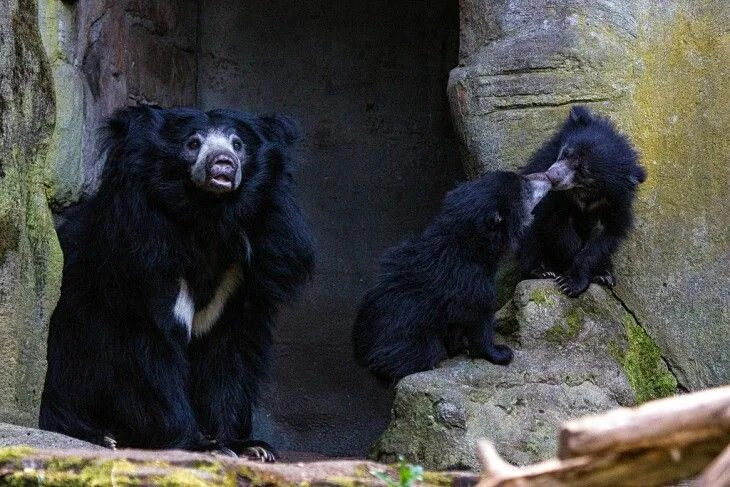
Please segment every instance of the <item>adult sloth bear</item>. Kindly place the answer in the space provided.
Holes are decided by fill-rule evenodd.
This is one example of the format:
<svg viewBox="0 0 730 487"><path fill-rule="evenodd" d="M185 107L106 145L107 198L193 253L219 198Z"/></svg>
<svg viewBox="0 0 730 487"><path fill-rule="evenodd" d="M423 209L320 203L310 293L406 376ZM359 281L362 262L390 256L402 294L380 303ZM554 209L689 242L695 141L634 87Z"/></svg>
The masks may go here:
<svg viewBox="0 0 730 487"><path fill-rule="evenodd" d="M447 195L439 212L421 235L388 250L381 262L381 271L374 287L367 292L361 303L353 331L353 340L356 360L385 382L417 372L430 369L447 356L461 351L463 339L467 339L469 355L504 365L511 361L513 353L506 345L497 345L493 342L496 299L494 278L500 258L517 245L524 227L529 223L533 207L551 188L546 176L536 174L525 177L512 172L490 172L478 180L461 184Z"/></svg>
<svg viewBox="0 0 730 487"><path fill-rule="evenodd" d="M520 265L526 277L556 278L561 289L569 296L577 296L586 290L591 281L611 286L615 284L611 259L613 253L632 228L633 218L633 202L638 184L646 179L645 171L637 162L638 156L626 137L619 133L608 119L595 116L584 106L574 106L562 128L536 153L522 170L523 174L545 172L554 184L553 190L535 209L535 218L524 240L520 253Z"/></svg>
<svg viewBox="0 0 730 487"><path fill-rule="evenodd" d="M310 237L292 193L292 158L288 153L299 132L292 121L283 116L259 117L221 109L205 113L197 110L139 107L120 110L109 119L103 145L107 158L98 193L77 207L59 231L65 257L61 298L51 318L48 347L48 367L40 414L40 427L100 444L148 448L214 449L247 453L260 442L250 442L251 412L270 352L273 319L278 305L290 298L310 274L313 260ZM258 449L260 456L271 458L269 451Z"/></svg>

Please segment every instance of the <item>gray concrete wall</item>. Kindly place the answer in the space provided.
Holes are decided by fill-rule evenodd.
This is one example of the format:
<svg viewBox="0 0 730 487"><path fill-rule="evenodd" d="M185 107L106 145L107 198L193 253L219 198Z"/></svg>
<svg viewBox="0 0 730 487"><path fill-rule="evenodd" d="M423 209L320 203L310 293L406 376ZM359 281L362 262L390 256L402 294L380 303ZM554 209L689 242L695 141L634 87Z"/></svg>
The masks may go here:
<svg viewBox="0 0 730 487"><path fill-rule="evenodd" d="M271 383L262 400L263 409L255 421L259 436L284 449L343 455L364 454L385 427L391 397L352 362L350 332L358 300L374 279L378 257L385 248L420 230L438 206L443 195L462 175L445 93L448 71L456 65L458 53L458 7L455 1L328 1L260 0L247 2L207 0L202 5L199 27L198 101L201 108L230 107L258 112L284 111L299 119L307 136L303 162L298 177L303 201L318 243L317 275L300 302L282 313L276 336L276 364Z"/></svg>

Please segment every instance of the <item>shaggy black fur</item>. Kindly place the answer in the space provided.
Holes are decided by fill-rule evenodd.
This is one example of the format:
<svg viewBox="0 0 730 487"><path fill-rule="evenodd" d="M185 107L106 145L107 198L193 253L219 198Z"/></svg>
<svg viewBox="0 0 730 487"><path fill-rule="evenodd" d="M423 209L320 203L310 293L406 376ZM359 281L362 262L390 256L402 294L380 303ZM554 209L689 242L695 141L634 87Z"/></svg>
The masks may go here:
<svg viewBox="0 0 730 487"><path fill-rule="evenodd" d="M51 320L48 347L48 367L40 414L40 427L100 444L108 444L110 440L124 447L201 449L207 447L240 451L247 446L251 430L251 412L271 349L273 319L278 305L290 299L310 275L313 262L311 239L293 194L291 149L299 131L294 123L284 116L260 117L221 109L205 113L197 110L139 107L119 110L108 122L104 144L107 160L97 194L75 208L59 232L65 258L61 298ZM217 195L191 182L190 136L220 129L240 138L242 182L235 190ZM173 312L183 278L188 284L197 313L211 301L224 273L233 266L240 268L239 284L225 304L221 315L210 331L196 338Z"/></svg>
<svg viewBox="0 0 730 487"><path fill-rule="evenodd" d="M526 277L556 278L562 290L570 296L576 296L586 290L591 281L608 285L615 283L611 259L613 253L632 228L633 218L633 204L637 187L646 177L645 171L638 163L638 156L626 137L619 133L608 119L596 116L583 106L574 106L563 126L531 159L521 172L525 174L545 171L554 184L554 189L535 209L535 218L520 250L521 269Z"/></svg>
<svg viewBox="0 0 730 487"><path fill-rule="evenodd" d="M386 382L416 372L430 369L449 354L461 351L460 339L467 338L469 354L498 364L508 364L513 354L507 346L494 344L495 274L500 257L516 246L522 230L534 205L550 186L546 178L537 184L541 187L540 195L534 194L532 182L513 172L493 172L473 182L463 183L446 196L440 211L422 234L388 250L381 261L381 271L374 287L367 292L361 303L353 331L354 352L358 362Z"/></svg>

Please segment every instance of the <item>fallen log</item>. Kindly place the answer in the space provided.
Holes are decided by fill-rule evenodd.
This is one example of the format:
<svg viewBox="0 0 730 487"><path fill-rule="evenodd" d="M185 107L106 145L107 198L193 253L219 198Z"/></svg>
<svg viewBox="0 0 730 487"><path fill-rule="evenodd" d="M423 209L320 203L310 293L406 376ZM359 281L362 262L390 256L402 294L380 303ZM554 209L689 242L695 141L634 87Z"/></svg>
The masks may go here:
<svg viewBox="0 0 730 487"><path fill-rule="evenodd" d="M674 448L716 438L720 438L730 433L730 386L726 386L699 392L653 401L636 408L625 408L617 409L601 415L588 417L568 422L563 425L559 434L558 458L563 459L606 451L615 452L661 447Z"/></svg>
<svg viewBox="0 0 730 487"><path fill-rule="evenodd" d="M726 451L717 458L730 443L730 386L715 389L654 401L633 409L623 408L599 415L568 422L561 429L558 458L525 467L515 467L502 460L491 442L479 442L479 454L485 468L480 487L508 487L563 486L569 487L634 486L648 487L665 485L695 477L714 461L698 480L702 487L730 486L730 453Z"/></svg>
<svg viewBox="0 0 730 487"><path fill-rule="evenodd" d="M485 466L483 478L477 487L531 487L535 486L572 487L592 487L629 486L644 487L663 486L694 477L721 451L723 445L715 443L700 443L672 449L661 448L619 452L595 456L588 455L562 460L556 459L520 468L507 464L510 468L506 468L504 460L500 459L490 442L482 442L480 446L480 456ZM724 441L730 441L730 435ZM707 484L714 487L719 484Z"/></svg>

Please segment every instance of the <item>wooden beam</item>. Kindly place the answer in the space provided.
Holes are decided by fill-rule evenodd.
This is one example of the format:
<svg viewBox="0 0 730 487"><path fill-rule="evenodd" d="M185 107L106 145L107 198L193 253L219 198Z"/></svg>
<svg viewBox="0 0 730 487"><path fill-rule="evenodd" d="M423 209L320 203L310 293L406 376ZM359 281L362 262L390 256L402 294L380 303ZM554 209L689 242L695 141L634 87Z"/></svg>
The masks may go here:
<svg viewBox="0 0 730 487"><path fill-rule="evenodd" d="M678 448L654 448L597 455L588 455L562 460L555 459L525 467L519 468L508 464L498 456L492 445L487 442L480 444L480 454L485 464L484 477L477 487L613 487L617 486L658 487L695 477L721 450L725 444L713 441L688 445ZM715 487L724 484L706 484ZM730 441L730 435L722 441Z"/></svg>
<svg viewBox="0 0 730 487"><path fill-rule="evenodd" d="M730 433L730 385L691 394L687 394L650 402L633 409L627 408L616 409L605 414L583 418L565 423L560 430L559 439L558 458L565 459L603 452L615 453L645 448L656 448L661 447L674 448L723 437Z"/></svg>

